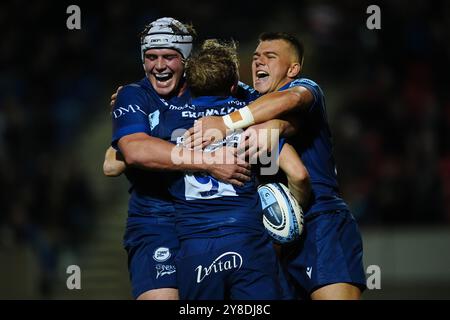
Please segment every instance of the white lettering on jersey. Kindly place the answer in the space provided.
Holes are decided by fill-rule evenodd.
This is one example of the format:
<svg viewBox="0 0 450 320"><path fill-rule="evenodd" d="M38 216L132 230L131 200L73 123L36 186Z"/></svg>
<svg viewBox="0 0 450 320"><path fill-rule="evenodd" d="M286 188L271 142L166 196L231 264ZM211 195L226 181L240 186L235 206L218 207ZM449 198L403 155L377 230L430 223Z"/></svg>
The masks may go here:
<svg viewBox="0 0 450 320"><path fill-rule="evenodd" d="M132 113L140 112L146 115L146 113L142 110L141 109L139 105L131 105L131 104L126 107L120 107L114 110L113 113L112 113L115 119L119 118L122 116L131 112Z"/></svg>

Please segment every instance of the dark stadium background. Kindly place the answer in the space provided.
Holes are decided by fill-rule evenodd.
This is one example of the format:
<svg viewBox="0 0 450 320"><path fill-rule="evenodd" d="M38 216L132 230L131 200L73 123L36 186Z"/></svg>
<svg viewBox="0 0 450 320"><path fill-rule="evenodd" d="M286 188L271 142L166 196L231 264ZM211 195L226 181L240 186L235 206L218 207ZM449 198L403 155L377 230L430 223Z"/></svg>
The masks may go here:
<svg viewBox="0 0 450 320"><path fill-rule="evenodd" d="M104 152L110 140L109 97L118 85L135 81L143 76L139 55L138 34L145 24L159 17L170 16L195 25L201 39L212 37L239 40L242 80L251 84L250 63L257 37L262 31L287 31L295 33L304 41L306 52L304 75L318 81L326 94L329 119L333 133L341 189L361 227L365 249L365 266L378 265L381 269L381 289L365 291L364 299L381 299L450 298L450 51L450 1L293 1L257 2L235 1L154 1L129 3L122 0L91 3L78 1L66 2L17 0L0 3L0 299L131 299L125 256L121 244L127 205L127 183L125 178L104 178L101 171ZM381 7L381 30L368 30L366 7L375 3ZM66 9L72 3L81 7L81 30L68 30ZM73 264L81 267L81 290L68 290L66 268Z"/></svg>

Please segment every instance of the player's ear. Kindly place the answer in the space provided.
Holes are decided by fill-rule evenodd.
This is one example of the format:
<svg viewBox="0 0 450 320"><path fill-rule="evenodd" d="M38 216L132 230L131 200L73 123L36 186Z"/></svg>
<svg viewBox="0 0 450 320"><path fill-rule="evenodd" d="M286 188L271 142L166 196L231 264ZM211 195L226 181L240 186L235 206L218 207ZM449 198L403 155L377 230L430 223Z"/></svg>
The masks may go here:
<svg viewBox="0 0 450 320"><path fill-rule="evenodd" d="M299 75L301 71L301 67L300 63L296 62L294 63L292 63L288 70L288 72L287 76L290 78L295 78Z"/></svg>

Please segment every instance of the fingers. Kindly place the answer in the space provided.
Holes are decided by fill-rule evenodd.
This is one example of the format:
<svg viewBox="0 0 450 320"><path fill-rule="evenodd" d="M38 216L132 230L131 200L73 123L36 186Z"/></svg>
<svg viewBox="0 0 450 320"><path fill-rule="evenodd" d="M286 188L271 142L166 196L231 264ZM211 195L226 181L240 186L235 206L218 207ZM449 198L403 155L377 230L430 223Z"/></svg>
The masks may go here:
<svg viewBox="0 0 450 320"><path fill-rule="evenodd" d="M252 145L256 145L258 141L257 136L254 131L255 130L251 130L246 133L244 132L245 135L243 140L241 137L241 142L239 146L240 148L247 149Z"/></svg>
<svg viewBox="0 0 450 320"><path fill-rule="evenodd" d="M242 155L243 153L240 154L238 150L235 148L234 148L229 152L233 152L230 154L234 157L233 161L235 161L232 163L235 163L240 167L244 169L249 170L251 169L251 164L245 160L245 159ZM242 172L241 170L240 172Z"/></svg>
<svg viewBox="0 0 450 320"><path fill-rule="evenodd" d="M187 130L183 136L183 145L186 147L191 147L194 131L194 127L191 127L191 128Z"/></svg>
<svg viewBox="0 0 450 320"><path fill-rule="evenodd" d="M199 135L194 132L192 136L191 134L185 141L184 145L195 149L202 149L208 145L214 140L210 139L204 139L206 138Z"/></svg>
<svg viewBox="0 0 450 320"><path fill-rule="evenodd" d="M238 146L237 148L238 154L244 153L248 147L249 146L248 139L241 139L241 141Z"/></svg>
<svg viewBox="0 0 450 320"><path fill-rule="evenodd" d="M213 141L214 140L205 140L207 141L203 141L201 146L203 150L206 146L207 146L211 144Z"/></svg>
<svg viewBox="0 0 450 320"><path fill-rule="evenodd" d="M249 162L252 163L257 163L260 158L261 160L261 158L263 155L264 150L257 150L251 157L250 159L249 157Z"/></svg>
<svg viewBox="0 0 450 320"><path fill-rule="evenodd" d="M194 122L194 126L195 132L201 131L202 127L202 119L199 119Z"/></svg>
<svg viewBox="0 0 450 320"><path fill-rule="evenodd" d="M110 100L110 106L113 107L114 107L116 99L117 99L118 92L123 88L123 86L119 86L116 91L116 92L111 95Z"/></svg>
<svg viewBox="0 0 450 320"><path fill-rule="evenodd" d="M267 161L267 158L271 156L271 151L264 148L261 149L252 150L251 153L253 154L250 154L248 159L249 163L255 164L255 163Z"/></svg>
<svg viewBox="0 0 450 320"><path fill-rule="evenodd" d="M243 153L238 150L237 148L227 147L226 146L228 155L226 155L225 161L230 164L232 163L237 165L245 169L249 169L252 167L251 166L245 159L242 155Z"/></svg>
<svg viewBox="0 0 450 320"><path fill-rule="evenodd" d="M197 134L194 133L192 144L192 147L196 148L200 148L203 147L203 142L204 142L202 137L197 135Z"/></svg>
<svg viewBox="0 0 450 320"><path fill-rule="evenodd" d="M238 163L237 165L245 169L250 170L251 168L251 164L247 162L242 162L244 163Z"/></svg>
<svg viewBox="0 0 450 320"><path fill-rule="evenodd" d="M251 180L251 177L248 176L243 174L236 173L232 175L234 179L244 183L245 182L247 182Z"/></svg>
<svg viewBox="0 0 450 320"><path fill-rule="evenodd" d="M245 150L241 149L240 148L237 152L237 158L241 161L245 161L246 159Z"/></svg>
<svg viewBox="0 0 450 320"><path fill-rule="evenodd" d="M236 171L240 174L249 177L251 176L251 170L249 168L239 167L238 167Z"/></svg>
<svg viewBox="0 0 450 320"><path fill-rule="evenodd" d="M227 146L226 148L225 146L225 151L235 157L236 157L237 153L237 148Z"/></svg>
<svg viewBox="0 0 450 320"><path fill-rule="evenodd" d="M244 170L243 173L241 173L237 172L233 173L232 178L228 179L227 178L227 182L241 187L244 186L245 182L251 181L251 175L250 177L251 172L248 170ZM241 170L241 168L238 168L238 170Z"/></svg>
<svg viewBox="0 0 450 320"><path fill-rule="evenodd" d="M200 149L205 147L216 141L218 141L224 138L220 130L216 129L211 129L205 130L205 123L201 118L195 122L193 127L188 130L184 135L184 147L190 147L196 149Z"/></svg>
<svg viewBox="0 0 450 320"><path fill-rule="evenodd" d="M188 130L188 139L186 143L186 145L187 145L195 149L202 149L214 141L213 137L203 136L202 133L202 123L201 118L200 120L196 120L193 127Z"/></svg>
<svg viewBox="0 0 450 320"><path fill-rule="evenodd" d="M255 155L256 153L257 155L258 150L258 146L256 145L252 145L254 146L250 146L246 151L244 155L246 159L253 159Z"/></svg>
<svg viewBox="0 0 450 320"><path fill-rule="evenodd" d="M114 94L111 96L110 105L112 109L114 107L117 96L116 92L115 94Z"/></svg>
<svg viewBox="0 0 450 320"><path fill-rule="evenodd" d="M239 187L243 187L244 185L245 184L235 179L231 179L227 181L227 182Z"/></svg>

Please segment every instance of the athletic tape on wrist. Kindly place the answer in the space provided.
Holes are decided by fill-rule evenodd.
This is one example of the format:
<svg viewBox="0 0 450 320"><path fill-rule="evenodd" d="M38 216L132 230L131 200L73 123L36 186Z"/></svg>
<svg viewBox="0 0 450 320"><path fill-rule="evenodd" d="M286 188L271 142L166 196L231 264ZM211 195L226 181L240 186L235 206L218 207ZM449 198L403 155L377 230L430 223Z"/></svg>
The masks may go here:
<svg viewBox="0 0 450 320"><path fill-rule="evenodd" d="M254 118L251 111L248 106L245 107L228 115L222 117L227 128L232 130L241 129L245 128L254 124Z"/></svg>

